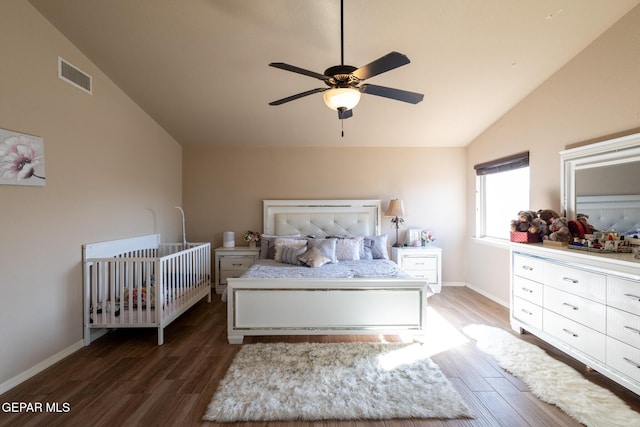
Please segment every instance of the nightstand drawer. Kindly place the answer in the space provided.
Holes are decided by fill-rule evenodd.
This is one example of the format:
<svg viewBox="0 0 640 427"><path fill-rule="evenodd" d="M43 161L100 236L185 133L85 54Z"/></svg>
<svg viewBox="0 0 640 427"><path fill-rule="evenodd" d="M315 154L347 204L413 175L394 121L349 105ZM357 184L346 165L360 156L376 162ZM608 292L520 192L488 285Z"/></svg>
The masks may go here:
<svg viewBox="0 0 640 427"><path fill-rule="evenodd" d="M249 268L254 262L254 257L226 255L220 258L220 270L241 270L243 271Z"/></svg>
<svg viewBox="0 0 640 427"><path fill-rule="evenodd" d="M232 278L237 278L241 276L246 270L221 270L220 272L219 285L227 285L227 279Z"/></svg>
<svg viewBox="0 0 640 427"><path fill-rule="evenodd" d="M414 256L410 255L404 255L402 262L402 266L406 271L415 270L437 270L437 257Z"/></svg>
<svg viewBox="0 0 640 427"><path fill-rule="evenodd" d="M436 270L405 270L405 272L416 278L425 279L427 279L428 284L429 283L437 283L438 279Z"/></svg>

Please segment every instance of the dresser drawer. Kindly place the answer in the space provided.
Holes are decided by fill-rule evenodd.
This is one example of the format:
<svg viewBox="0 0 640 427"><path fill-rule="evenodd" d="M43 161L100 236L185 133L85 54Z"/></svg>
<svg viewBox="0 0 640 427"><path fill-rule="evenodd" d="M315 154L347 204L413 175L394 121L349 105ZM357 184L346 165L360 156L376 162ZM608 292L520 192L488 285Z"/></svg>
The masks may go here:
<svg viewBox="0 0 640 427"><path fill-rule="evenodd" d="M519 297L514 297L512 312L513 317L531 326L540 330L542 329L542 314L543 308Z"/></svg>
<svg viewBox="0 0 640 427"><path fill-rule="evenodd" d="M607 337L606 346L606 362L608 366L620 372L636 381L640 381L640 350L634 347L619 341L611 337Z"/></svg>
<svg viewBox="0 0 640 427"><path fill-rule="evenodd" d="M544 308L543 313L543 330L550 335L562 341L571 347L602 362L605 362L605 348L606 342L605 335L579 323L564 317Z"/></svg>
<svg viewBox="0 0 640 427"><path fill-rule="evenodd" d="M408 271L411 270L437 270L437 257L422 256L404 255L402 258L402 268Z"/></svg>
<svg viewBox="0 0 640 427"><path fill-rule="evenodd" d="M544 283L555 288L599 302L605 303L606 299L606 285L607 281L605 275L568 266L549 262L544 265L545 276Z"/></svg>
<svg viewBox="0 0 640 427"><path fill-rule="evenodd" d="M607 304L628 312L640 315L640 282L612 276L609 276L607 286Z"/></svg>
<svg viewBox="0 0 640 427"><path fill-rule="evenodd" d="M530 302L541 306L543 301L543 285L537 282L517 276L513 276L513 295L517 297L521 298Z"/></svg>
<svg viewBox="0 0 640 427"><path fill-rule="evenodd" d="M567 318L589 327L603 333L606 333L607 320L606 315L607 315L606 306L564 291L550 287L545 287L544 292L544 308L550 310Z"/></svg>
<svg viewBox="0 0 640 427"><path fill-rule="evenodd" d="M607 335L640 349L640 316L635 315L612 307L607 307Z"/></svg>
<svg viewBox="0 0 640 427"><path fill-rule="evenodd" d="M544 261L536 258L514 254L513 259L513 274L517 276L533 280L541 281L543 277L543 271Z"/></svg>
<svg viewBox="0 0 640 427"><path fill-rule="evenodd" d="M219 261L220 265L220 270L246 270L255 262L255 258L251 256L222 256Z"/></svg>

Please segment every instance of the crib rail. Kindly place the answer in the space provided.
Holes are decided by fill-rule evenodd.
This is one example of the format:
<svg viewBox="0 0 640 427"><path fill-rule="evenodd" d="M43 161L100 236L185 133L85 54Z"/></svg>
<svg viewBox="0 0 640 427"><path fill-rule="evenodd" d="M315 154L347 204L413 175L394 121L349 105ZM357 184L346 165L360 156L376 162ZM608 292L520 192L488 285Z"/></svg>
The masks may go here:
<svg viewBox="0 0 640 427"><path fill-rule="evenodd" d="M159 244L156 248L133 249L113 256L84 259L85 346L91 342L90 328L149 327L158 327L158 343L163 344L163 328L194 304L205 296L211 299L211 278L210 243L188 243L186 250L182 243Z"/></svg>

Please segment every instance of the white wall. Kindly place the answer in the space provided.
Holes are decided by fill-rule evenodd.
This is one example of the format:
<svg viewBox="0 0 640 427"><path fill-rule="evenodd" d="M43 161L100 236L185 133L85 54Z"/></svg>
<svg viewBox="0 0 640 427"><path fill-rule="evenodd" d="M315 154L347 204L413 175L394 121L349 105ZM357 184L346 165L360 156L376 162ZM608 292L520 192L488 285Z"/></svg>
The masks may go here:
<svg viewBox="0 0 640 427"><path fill-rule="evenodd" d="M531 169L531 190L530 205L521 208L535 210L549 208L560 211L560 165L559 152L570 145L604 139L608 136L635 133L640 125L640 23L640 6L634 9L544 83L467 147L467 221L469 230L474 230L475 212L475 177L472 165L529 149ZM508 302L509 292L508 246L497 248L480 243L470 238L467 243L468 251L468 281L480 290Z"/></svg>
<svg viewBox="0 0 640 427"><path fill-rule="evenodd" d="M162 233L165 241L178 239L180 235L180 216L174 206L181 203L181 147L72 45L25 0L5 0L0 3L0 53L3 59L0 74L0 128L36 135L45 139L46 187L36 187L0 185L0 380L0 393L28 374L31 368L78 347L82 338L82 303L81 244L156 232ZM89 95L57 79L57 59L59 55L93 76L93 95Z"/></svg>

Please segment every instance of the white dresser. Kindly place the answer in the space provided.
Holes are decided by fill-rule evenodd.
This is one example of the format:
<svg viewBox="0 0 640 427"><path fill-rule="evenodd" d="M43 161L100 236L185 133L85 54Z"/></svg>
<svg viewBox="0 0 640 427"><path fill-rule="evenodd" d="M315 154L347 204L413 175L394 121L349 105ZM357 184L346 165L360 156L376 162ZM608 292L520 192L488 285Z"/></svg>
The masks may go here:
<svg viewBox="0 0 640 427"><path fill-rule="evenodd" d="M260 248L251 248L247 246L237 246L232 248L220 247L215 250L215 257L214 266L215 272L214 279L216 293L222 294L226 287L228 278L233 278L238 277L248 269L259 257Z"/></svg>
<svg viewBox="0 0 640 427"><path fill-rule="evenodd" d="M631 254L596 254L564 248L545 247L540 244L511 244L511 325L518 332L525 330L539 337L636 393L640 395L640 261L633 258Z"/></svg>
<svg viewBox="0 0 640 427"><path fill-rule="evenodd" d="M441 264L442 252L441 248L432 246L416 247L391 247L392 256L392 260L398 264L403 270L417 278L426 278L432 292L437 293L441 292Z"/></svg>

